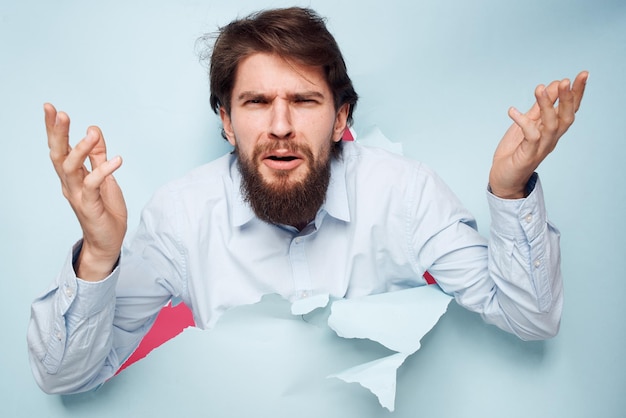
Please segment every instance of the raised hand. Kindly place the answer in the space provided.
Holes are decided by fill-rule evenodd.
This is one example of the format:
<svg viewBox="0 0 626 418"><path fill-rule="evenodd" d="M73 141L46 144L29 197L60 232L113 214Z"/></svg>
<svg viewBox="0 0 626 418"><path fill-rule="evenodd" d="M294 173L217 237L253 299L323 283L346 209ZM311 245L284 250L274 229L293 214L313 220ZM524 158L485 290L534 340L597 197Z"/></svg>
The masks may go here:
<svg viewBox="0 0 626 418"><path fill-rule="evenodd" d="M520 198L525 196L526 185L531 176L539 165L556 146L558 141L573 123L576 111L579 109L588 77L588 71L579 72L572 85L568 79L554 81L547 86L539 85L535 90L536 102L528 112L524 114L514 108L509 108L509 115L514 122L504 135L495 152L489 178L489 183L493 194L503 198Z"/></svg>
<svg viewBox="0 0 626 418"><path fill-rule="evenodd" d="M110 274L118 258L127 227L127 211L122 192L112 174L123 164L120 156L107 161L105 142L101 130L94 126L88 127L86 136L73 148L69 145L69 134L70 120L66 113L57 111L53 105L46 103L44 106L45 120L50 157L61 182L63 194L69 202L77 217L83 232L83 246L75 267L77 276L84 280L93 281L101 280ZM86 168L85 163L87 157L90 161L91 171Z"/></svg>

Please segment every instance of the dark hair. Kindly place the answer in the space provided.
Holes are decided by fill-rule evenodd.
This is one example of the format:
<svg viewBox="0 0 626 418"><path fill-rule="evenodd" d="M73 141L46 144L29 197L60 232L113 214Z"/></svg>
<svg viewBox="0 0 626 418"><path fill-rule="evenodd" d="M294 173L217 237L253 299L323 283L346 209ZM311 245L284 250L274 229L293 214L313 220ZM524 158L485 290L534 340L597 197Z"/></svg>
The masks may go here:
<svg viewBox="0 0 626 418"><path fill-rule="evenodd" d="M328 84L333 94L335 108L339 109L344 104L349 104L348 124L352 125L352 117L358 98L348 75L344 59L334 38L326 28L325 20L310 8L289 8L260 11L243 18L235 20L218 30L213 47L204 53L203 58L207 58L210 52L210 106L216 114L221 106L229 113L231 109L231 96L234 85L237 67L240 61L251 54L259 52L268 53L275 53L283 57L293 59L303 64L322 67ZM200 40L207 41L216 35L207 35Z"/></svg>

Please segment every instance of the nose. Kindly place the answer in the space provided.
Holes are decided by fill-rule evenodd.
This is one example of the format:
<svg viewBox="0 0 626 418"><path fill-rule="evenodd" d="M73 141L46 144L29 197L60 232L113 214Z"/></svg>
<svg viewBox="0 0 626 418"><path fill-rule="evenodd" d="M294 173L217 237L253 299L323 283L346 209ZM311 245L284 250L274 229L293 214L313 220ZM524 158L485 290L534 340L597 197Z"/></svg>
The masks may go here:
<svg viewBox="0 0 626 418"><path fill-rule="evenodd" d="M271 114L271 118L269 126L269 136L273 139L289 139L293 137L294 133L291 117L291 110L288 101L276 99L272 105Z"/></svg>

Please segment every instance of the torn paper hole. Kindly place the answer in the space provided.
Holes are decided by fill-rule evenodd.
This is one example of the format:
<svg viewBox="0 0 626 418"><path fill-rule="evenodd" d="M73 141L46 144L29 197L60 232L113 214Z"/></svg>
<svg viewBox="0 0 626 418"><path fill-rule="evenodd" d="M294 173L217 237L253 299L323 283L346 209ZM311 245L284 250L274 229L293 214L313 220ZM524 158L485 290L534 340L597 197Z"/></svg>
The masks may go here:
<svg viewBox="0 0 626 418"><path fill-rule="evenodd" d="M372 295L354 299L338 300L332 304L328 325L340 336L346 338L357 338L373 340L398 353L394 355L332 375L348 382L356 382L367 388L377 396L382 406L392 411L395 403L395 391L396 371L406 358L419 349L421 339L437 322L446 311L452 297L433 286L424 286L394 292Z"/></svg>

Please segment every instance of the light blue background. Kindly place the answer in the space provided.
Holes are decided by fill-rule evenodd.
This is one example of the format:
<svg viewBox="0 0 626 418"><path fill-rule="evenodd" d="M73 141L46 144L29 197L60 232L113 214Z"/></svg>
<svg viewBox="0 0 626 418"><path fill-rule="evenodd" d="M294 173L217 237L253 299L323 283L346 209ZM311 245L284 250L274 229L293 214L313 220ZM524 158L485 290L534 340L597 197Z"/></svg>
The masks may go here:
<svg viewBox="0 0 626 418"><path fill-rule="evenodd" d="M469 417L626 417L626 302L625 253L626 215L626 120L623 103L626 97L626 3L621 0L525 1L463 0L369 1L312 0L295 4L313 7L329 18L328 25L341 44L354 84L361 97L355 116L357 133L377 124L390 140L402 142L406 154L435 168L477 217L483 234L490 224L483 193L493 150L509 123L506 111L511 104L525 110L532 103L534 86L587 69L591 74L585 99L574 126L540 169L550 216L562 231L562 254L566 298L560 335L547 342L525 343L482 323L478 317L454 305L400 372L397 409L393 415L379 407L372 396L356 386L333 401L341 408L324 410L324 416ZM274 396L262 377L228 356L233 350L219 348L224 341L244 342L235 315L209 339L221 341L207 351L216 355L210 367L232 367L241 379L220 385L220 372L172 376L161 365L191 372L199 349L172 341L169 353L179 353L158 363L159 354L129 370L96 394L73 397L48 396L37 388L29 370L25 338L31 300L46 288L80 231L64 198L47 155L42 106L48 100L71 115L74 141L79 140L89 124L100 124L108 140L110 155L121 154L126 161L117 176L125 191L132 227L137 224L140 209L158 186L229 150L219 135L218 119L209 111L207 79L194 51L195 38L236 17L260 8L294 4L284 1L143 0L139 1L0 1L0 176L2 195L0 230L0 268L4 295L0 311L2 338L0 361L0 415L4 417L56 416L171 416L182 407L184 416L316 416L335 385L282 407L280 396L244 415L246 402L259 397L243 379L251 372L260 383L259 392ZM283 348L268 351L266 367L281 366L276 357L290 351ZM219 391L189 398L181 394L204 385ZM307 356L326 355L334 348L312 345ZM223 401L232 397L233 408L229 414Z"/></svg>

